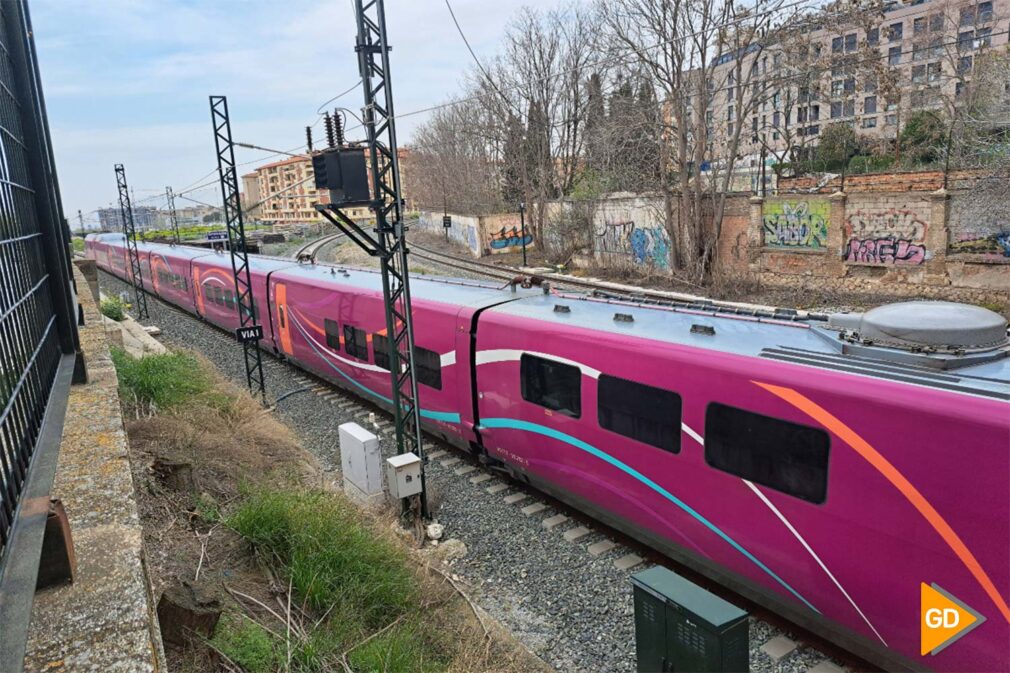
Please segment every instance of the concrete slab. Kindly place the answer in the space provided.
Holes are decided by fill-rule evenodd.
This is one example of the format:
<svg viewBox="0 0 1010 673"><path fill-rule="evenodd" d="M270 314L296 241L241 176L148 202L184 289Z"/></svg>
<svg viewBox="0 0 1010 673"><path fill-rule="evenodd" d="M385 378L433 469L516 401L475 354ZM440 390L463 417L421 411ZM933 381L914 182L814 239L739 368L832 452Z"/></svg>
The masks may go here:
<svg viewBox="0 0 1010 673"><path fill-rule="evenodd" d="M846 673L846 669L839 666L828 660L824 660L806 670L806 673Z"/></svg>
<svg viewBox="0 0 1010 673"><path fill-rule="evenodd" d="M629 570L637 566L643 562L643 558L633 553L629 553L615 560L614 564L615 568L622 571Z"/></svg>
<svg viewBox="0 0 1010 673"><path fill-rule="evenodd" d="M477 467L472 465L467 465L456 470L455 470L454 474L458 476L463 476L471 473L477 470Z"/></svg>
<svg viewBox="0 0 1010 673"><path fill-rule="evenodd" d="M559 514L548 518L543 521L542 524L544 528L550 530L564 523L570 518L562 514Z"/></svg>
<svg viewBox="0 0 1010 673"><path fill-rule="evenodd" d="M537 502L526 506L521 509L522 513L527 516L531 516L532 515L544 511L549 507L546 504Z"/></svg>
<svg viewBox="0 0 1010 673"><path fill-rule="evenodd" d="M594 556L599 556L613 549L618 545L610 540L603 540L592 544L587 547L587 551Z"/></svg>
<svg viewBox="0 0 1010 673"><path fill-rule="evenodd" d="M528 495L524 493L516 493L504 497L504 502L507 504L514 504L526 499Z"/></svg>
<svg viewBox="0 0 1010 673"><path fill-rule="evenodd" d="M443 467L452 467L460 463L461 459L453 457L439 461Z"/></svg>
<svg viewBox="0 0 1010 673"><path fill-rule="evenodd" d="M429 459L438 459L446 455L447 455L447 451L441 450L437 450L428 453L427 455Z"/></svg>
<svg viewBox="0 0 1010 673"><path fill-rule="evenodd" d="M485 473L472 477L469 481L473 484L480 484L490 480L493 478L492 475Z"/></svg>
<svg viewBox="0 0 1010 673"><path fill-rule="evenodd" d="M507 489L509 484L502 483L498 483L488 487L486 490L488 494L497 494Z"/></svg>
<svg viewBox="0 0 1010 673"><path fill-rule="evenodd" d="M563 538L565 541L572 542L576 541L588 535L591 531L584 526L579 526L563 532Z"/></svg>
<svg viewBox="0 0 1010 673"><path fill-rule="evenodd" d="M776 636L761 646L760 650L770 657L776 663L791 653L798 647L796 642L784 636Z"/></svg>

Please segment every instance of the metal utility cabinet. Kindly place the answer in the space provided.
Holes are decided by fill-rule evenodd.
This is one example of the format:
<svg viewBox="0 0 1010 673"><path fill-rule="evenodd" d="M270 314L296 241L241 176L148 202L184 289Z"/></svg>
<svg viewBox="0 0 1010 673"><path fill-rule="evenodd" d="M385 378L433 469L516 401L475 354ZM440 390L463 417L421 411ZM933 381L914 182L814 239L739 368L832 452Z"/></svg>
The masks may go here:
<svg viewBox="0 0 1010 673"><path fill-rule="evenodd" d="M745 672L749 670L749 630L748 613L665 568L657 566L633 575L637 660L639 673L722 672Z"/></svg>

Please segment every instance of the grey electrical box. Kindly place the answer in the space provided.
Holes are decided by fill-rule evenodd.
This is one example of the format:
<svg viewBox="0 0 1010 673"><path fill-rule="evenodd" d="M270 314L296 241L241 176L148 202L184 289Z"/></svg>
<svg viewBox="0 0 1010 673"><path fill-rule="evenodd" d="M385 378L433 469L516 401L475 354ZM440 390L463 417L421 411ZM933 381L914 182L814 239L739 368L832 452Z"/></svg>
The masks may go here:
<svg viewBox="0 0 1010 673"><path fill-rule="evenodd" d="M338 427L344 492L354 500L367 506L380 506L384 500L382 481L383 459L380 450L378 438L374 435L355 423L345 423Z"/></svg>
<svg viewBox="0 0 1010 673"><path fill-rule="evenodd" d="M390 495L396 499L400 499L416 495L421 493L421 460L416 454L410 452L387 458L386 463L387 485Z"/></svg>
<svg viewBox="0 0 1010 673"><path fill-rule="evenodd" d="M666 568L656 566L633 575L637 663L638 673L707 672L745 672L749 670L749 628L747 612L718 597Z"/></svg>

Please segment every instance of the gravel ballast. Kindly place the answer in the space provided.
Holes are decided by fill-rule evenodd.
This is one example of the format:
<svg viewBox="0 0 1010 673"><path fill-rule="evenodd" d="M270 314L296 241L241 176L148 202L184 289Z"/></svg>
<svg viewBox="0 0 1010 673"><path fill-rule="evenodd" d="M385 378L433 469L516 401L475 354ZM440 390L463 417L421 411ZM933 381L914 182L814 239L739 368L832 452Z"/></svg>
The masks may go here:
<svg viewBox="0 0 1010 673"><path fill-rule="evenodd" d="M621 543L597 557L589 554L586 546L608 539L606 530L578 513L500 475L475 483L470 480L486 471L456 472L473 461L454 449L429 441L428 448L446 450L446 455L430 461L427 470L432 507L438 522L445 526L444 540L456 538L466 545L466 555L450 562L450 571L467 583L476 602L551 666L560 671L635 671L635 652L631 574L648 567L648 563L623 571L616 568L613 562L632 551L646 556L645 550ZM268 401L293 392L277 404L277 414L296 431L305 448L317 455L330 473L339 474L338 425L353 421L378 434L384 453L392 453L391 426L385 413L348 393L327 388L319 380L269 355L263 355ZM227 377L245 386L245 374L241 348L232 336L152 297L148 302L151 323L161 329L160 340L171 346L193 349L203 354ZM784 631L762 621L751 619L751 671L801 673L826 658L824 654L798 640L801 646L777 663L759 649L761 645ZM125 283L105 273L99 273L102 290L113 295L129 288ZM547 530L542 522L561 513L570 518ZM566 541L565 532L585 526L591 532ZM548 506L527 516L520 509L539 501ZM530 496L512 504L506 503L506 496L524 492ZM441 463L453 458L463 458L463 462L444 467Z"/></svg>

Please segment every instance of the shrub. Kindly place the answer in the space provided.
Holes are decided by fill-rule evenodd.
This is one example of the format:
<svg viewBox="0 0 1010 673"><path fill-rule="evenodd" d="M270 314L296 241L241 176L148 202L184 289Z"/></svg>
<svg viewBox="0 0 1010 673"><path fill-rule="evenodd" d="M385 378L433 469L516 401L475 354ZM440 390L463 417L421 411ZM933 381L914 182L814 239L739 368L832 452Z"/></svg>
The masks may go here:
<svg viewBox="0 0 1010 673"><path fill-rule="evenodd" d="M125 318L126 306L118 297L107 297L101 301L100 308L102 314L111 319L118 322Z"/></svg>
<svg viewBox="0 0 1010 673"><path fill-rule="evenodd" d="M282 574L290 580L297 595L314 609L323 612L335 604L332 614L356 615L358 622L368 630L380 628L408 610L417 598L414 578L403 550L368 527L355 507L333 493L265 488L252 492L227 521L228 525L250 541L257 549L278 560Z"/></svg>
<svg viewBox="0 0 1010 673"><path fill-rule="evenodd" d="M119 377L120 393L124 400L132 400L143 410L167 409L178 406L196 397L208 394L212 385L212 380L196 358L187 353L168 353L135 358L121 349L114 348L111 355Z"/></svg>

